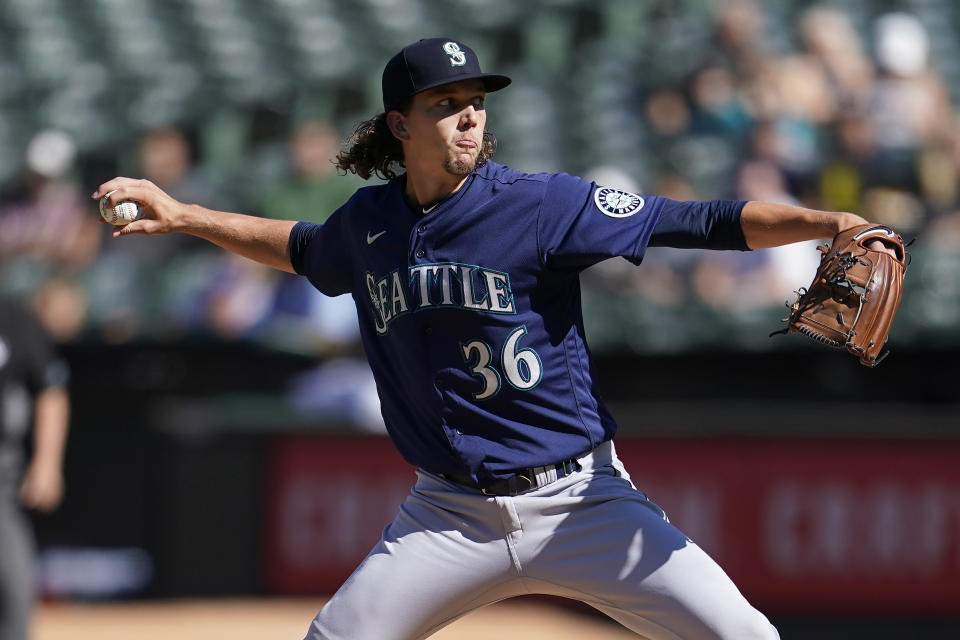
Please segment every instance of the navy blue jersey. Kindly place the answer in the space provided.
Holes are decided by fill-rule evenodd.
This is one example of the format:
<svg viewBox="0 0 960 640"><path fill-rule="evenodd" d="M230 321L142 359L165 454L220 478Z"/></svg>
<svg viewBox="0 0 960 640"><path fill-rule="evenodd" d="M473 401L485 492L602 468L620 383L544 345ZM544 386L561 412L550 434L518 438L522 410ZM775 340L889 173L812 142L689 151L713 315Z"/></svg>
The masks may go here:
<svg viewBox="0 0 960 640"><path fill-rule="evenodd" d="M290 234L291 264L326 295L352 294L358 311L363 345L377 383L385 425L403 458L434 473L461 473L483 482L529 467L546 465L584 453L613 436L616 426L594 386L582 319L579 274L585 267L617 255L639 264L664 211L670 212L659 237L666 244L745 248L738 220L743 203L678 203L656 196L642 196L604 187L564 174L524 174L490 162L472 173L459 190L424 213L404 201L404 175L384 185L362 188L322 225L299 222Z"/></svg>

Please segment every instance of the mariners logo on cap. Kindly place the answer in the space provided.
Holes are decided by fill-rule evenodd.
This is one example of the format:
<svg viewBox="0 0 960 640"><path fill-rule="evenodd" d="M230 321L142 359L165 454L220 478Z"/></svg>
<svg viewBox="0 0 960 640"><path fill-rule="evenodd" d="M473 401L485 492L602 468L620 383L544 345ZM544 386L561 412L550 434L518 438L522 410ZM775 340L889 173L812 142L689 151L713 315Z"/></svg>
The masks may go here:
<svg viewBox="0 0 960 640"><path fill-rule="evenodd" d="M450 57L450 62L451 66L464 66L466 63L466 55L459 47L458 43L450 41L445 43L443 47L444 52Z"/></svg>
<svg viewBox="0 0 960 640"><path fill-rule="evenodd" d="M636 213L644 206L644 202L643 198L635 194L607 187L599 187L594 194L594 198L596 205L604 215L611 217L618 218L628 217Z"/></svg>

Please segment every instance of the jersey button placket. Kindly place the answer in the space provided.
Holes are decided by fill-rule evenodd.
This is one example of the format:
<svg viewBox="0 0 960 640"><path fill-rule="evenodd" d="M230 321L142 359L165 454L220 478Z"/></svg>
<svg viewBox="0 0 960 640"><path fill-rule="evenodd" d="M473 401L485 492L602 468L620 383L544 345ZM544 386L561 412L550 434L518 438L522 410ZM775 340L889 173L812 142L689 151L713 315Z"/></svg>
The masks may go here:
<svg viewBox="0 0 960 640"><path fill-rule="evenodd" d="M415 249L413 252L413 258L420 260L425 258L426 254L427 239L424 235L427 229L427 224L419 223L415 229L415 234L411 235L411 249Z"/></svg>

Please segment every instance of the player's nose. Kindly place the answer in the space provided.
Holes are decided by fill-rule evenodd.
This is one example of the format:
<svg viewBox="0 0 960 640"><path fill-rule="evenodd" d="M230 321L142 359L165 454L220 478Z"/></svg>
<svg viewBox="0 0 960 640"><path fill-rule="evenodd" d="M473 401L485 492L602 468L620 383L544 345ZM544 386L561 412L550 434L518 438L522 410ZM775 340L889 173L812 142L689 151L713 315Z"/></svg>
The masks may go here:
<svg viewBox="0 0 960 640"><path fill-rule="evenodd" d="M461 113L460 120L460 125L462 129L466 129L474 127L479 124L479 113L472 104L466 107Z"/></svg>

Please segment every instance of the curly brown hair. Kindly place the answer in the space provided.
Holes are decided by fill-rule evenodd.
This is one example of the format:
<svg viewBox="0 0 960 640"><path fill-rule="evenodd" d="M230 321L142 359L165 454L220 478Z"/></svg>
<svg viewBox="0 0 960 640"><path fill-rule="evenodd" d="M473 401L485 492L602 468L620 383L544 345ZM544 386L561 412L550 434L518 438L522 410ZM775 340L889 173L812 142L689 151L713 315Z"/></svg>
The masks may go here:
<svg viewBox="0 0 960 640"><path fill-rule="evenodd" d="M391 133L386 121L386 111L359 124L337 156L335 162L336 168L344 174L351 172L366 180L375 175L385 180L391 180L398 176L397 170L406 166L401 142ZM497 144L495 135L485 130L476 168L483 166L495 153ZM409 105L396 109L405 114L409 113Z"/></svg>

